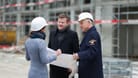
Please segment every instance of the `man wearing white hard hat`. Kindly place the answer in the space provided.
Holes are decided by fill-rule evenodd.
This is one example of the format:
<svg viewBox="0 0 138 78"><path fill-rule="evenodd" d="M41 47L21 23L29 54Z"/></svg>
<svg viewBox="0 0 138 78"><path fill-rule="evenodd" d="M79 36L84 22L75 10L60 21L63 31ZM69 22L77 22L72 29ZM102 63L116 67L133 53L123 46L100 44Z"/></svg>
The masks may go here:
<svg viewBox="0 0 138 78"><path fill-rule="evenodd" d="M79 60L79 66L78 68L79 78L103 78L103 72L102 63L101 42L99 34L96 29L94 25L94 21L93 17L90 13L86 12L81 13L78 17L78 21L82 30L85 34L85 35L80 45L80 50L79 52L74 54L73 56L75 60Z"/></svg>
<svg viewBox="0 0 138 78"><path fill-rule="evenodd" d="M47 47L45 42L45 38L46 36L44 32L45 31L45 27L48 25L46 21L43 17L37 17L33 19L31 23L30 34L28 39L26 40L25 45L26 55L26 59L29 61L31 61L30 67L29 71L28 78L48 78L48 71L46 65L47 64L57 59L55 58L62 53L61 52L60 49L55 52L54 52L49 55L48 56L48 51L46 47Z"/></svg>

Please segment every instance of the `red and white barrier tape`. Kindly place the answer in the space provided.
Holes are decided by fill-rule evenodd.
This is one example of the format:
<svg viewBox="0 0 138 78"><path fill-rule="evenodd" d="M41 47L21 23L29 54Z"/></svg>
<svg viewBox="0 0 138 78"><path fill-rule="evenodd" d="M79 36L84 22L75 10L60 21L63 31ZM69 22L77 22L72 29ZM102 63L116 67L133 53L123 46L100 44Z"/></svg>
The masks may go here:
<svg viewBox="0 0 138 78"><path fill-rule="evenodd" d="M45 0L43 1L36 2L26 3L21 3L13 4L9 4L4 6L0 6L0 9L13 7L19 7L30 6L39 5L46 4L58 1L64 1L62 0Z"/></svg>
<svg viewBox="0 0 138 78"><path fill-rule="evenodd" d="M138 24L138 20L95 20L95 22L94 20L95 24L115 24L119 23L126 24ZM30 22L0 22L0 25L30 25ZM48 24L51 25L55 25L57 23L53 21L49 21ZM78 24L78 22L76 21L72 21L71 24Z"/></svg>

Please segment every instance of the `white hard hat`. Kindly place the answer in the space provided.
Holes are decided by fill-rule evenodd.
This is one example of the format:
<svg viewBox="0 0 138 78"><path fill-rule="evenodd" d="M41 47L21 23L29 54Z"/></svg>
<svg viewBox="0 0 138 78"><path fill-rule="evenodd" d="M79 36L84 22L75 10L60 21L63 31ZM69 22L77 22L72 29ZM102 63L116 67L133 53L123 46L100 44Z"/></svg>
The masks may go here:
<svg viewBox="0 0 138 78"><path fill-rule="evenodd" d="M88 12L84 12L80 13L80 15L78 17L78 21L79 21L89 18L87 19L91 19L93 21L94 20L92 14L91 14Z"/></svg>
<svg viewBox="0 0 138 78"><path fill-rule="evenodd" d="M48 24L44 18L42 17L37 17L33 19L31 23L31 26L30 31L38 31L42 29L44 27L48 25Z"/></svg>

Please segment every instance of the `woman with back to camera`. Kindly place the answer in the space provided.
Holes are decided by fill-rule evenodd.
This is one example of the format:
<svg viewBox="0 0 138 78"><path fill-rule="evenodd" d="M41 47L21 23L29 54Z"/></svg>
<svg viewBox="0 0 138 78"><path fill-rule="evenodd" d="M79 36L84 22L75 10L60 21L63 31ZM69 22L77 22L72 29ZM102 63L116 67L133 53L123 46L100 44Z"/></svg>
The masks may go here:
<svg viewBox="0 0 138 78"><path fill-rule="evenodd" d="M44 32L45 31L45 27L48 25L46 21L43 17L37 17L33 19L31 23L31 25L30 32L31 30L29 37L26 41L25 44L26 54L26 58L29 62L30 59L31 63L30 68L28 76L28 78L48 78L48 70L46 64L47 64L57 59L56 58L56 57L61 54L61 50L59 48L56 52L50 53L48 55L48 51L46 47L47 47L45 42L45 38L46 36Z"/></svg>

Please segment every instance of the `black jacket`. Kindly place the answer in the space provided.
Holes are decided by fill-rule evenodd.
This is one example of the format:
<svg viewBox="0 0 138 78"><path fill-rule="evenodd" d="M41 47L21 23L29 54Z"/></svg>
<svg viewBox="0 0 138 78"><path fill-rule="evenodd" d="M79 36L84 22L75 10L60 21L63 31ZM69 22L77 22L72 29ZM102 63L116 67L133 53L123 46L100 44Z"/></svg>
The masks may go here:
<svg viewBox="0 0 138 78"><path fill-rule="evenodd" d="M50 32L49 41L48 47L54 49L54 50L61 49L62 51L62 53L73 54L74 52L78 52L79 48L79 42L78 37L76 32L71 30L68 28L65 30L61 32L57 30L59 29L57 29L55 30Z"/></svg>

